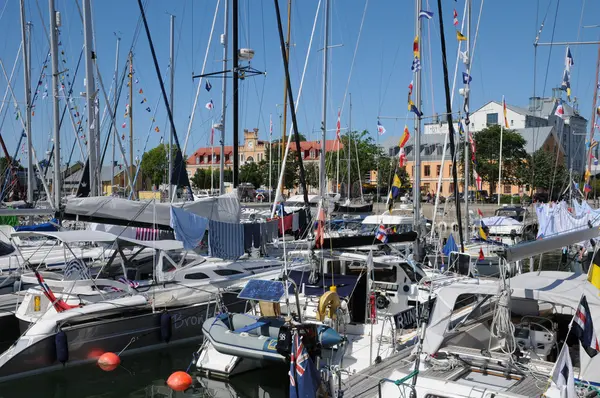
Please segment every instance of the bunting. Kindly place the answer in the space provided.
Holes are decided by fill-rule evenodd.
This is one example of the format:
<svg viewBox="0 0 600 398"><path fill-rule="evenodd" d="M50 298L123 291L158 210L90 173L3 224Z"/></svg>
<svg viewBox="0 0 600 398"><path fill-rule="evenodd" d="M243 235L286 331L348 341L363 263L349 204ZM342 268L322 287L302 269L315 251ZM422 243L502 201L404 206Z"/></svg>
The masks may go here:
<svg viewBox="0 0 600 398"><path fill-rule="evenodd" d="M458 14L456 10L457 9L454 9L453 14L453 22L454 26L458 26L459 22L458 18Z"/></svg>
<svg viewBox="0 0 600 398"><path fill-rule="evenodd" d="M467 37L463 35L460 31L457 30L456 33L457 40L460 42L461 41L466 41L467 39Z"/></svg>
<svg viewBox="0 0 600 398"><path fill-rule="evenodd" d="M419 35L415 36L413 43L413 53L415 58L419 58L420 57L419 44Z"/></svg>
<svg viewBox="0 0 600 398"><path fill-rule="evenodd" d="M403 132L403 134L400 139L398 147L403 148L406 144L407 142L410 138L410 133L408 128L409 127L405 125Z"/></svg>

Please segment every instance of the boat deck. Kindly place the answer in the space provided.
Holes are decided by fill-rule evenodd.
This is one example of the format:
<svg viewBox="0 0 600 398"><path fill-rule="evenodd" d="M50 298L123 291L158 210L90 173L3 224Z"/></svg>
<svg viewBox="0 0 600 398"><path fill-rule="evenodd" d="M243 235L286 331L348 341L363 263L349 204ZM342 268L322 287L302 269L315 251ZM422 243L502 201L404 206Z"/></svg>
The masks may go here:
<svg viewBox="0 0 600 398"><path fill-rule="evenodd" d="M378 386L395 371L409 375L414 368L414 361L408 361L411 350L410 348L385 359L379 363L353 375L344 385L344 396L356 398L378 397ZM547 376L541 376L545 373L547 375L551 372L553 364L545 361L531 360L528 364L530 369L535 369L540 372L540 376L534 377L531 372L519 377L518 381L506 382L506 387L497 387L497 391L502 391L511 395L532 397L542 395L547 389ZM454 382L463 385L472 385L477 381L467 378L473 368L465 363L446 369L439 369L429 368L418 373L418 380L422 382L423 378ZM479 350L463 347L449 346L440 351L458 355L462 358L475 362L483 360L490 364L508 361L509 355L493 352L491 357L483 355ZM516 369L513 374L519 373Z"/></svg>

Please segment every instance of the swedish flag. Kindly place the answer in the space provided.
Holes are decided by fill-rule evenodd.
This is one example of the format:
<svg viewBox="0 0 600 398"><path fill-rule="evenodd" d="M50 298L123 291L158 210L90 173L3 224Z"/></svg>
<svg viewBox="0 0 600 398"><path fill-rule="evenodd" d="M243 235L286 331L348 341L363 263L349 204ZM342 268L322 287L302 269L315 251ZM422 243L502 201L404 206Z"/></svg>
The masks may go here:
<svg viewBox="0 0 600 398"><path fill-rule="evenodd" d="M479 237L483 240L487 240L488 238L488 236L486 232L486 227L483 221L481 221L478 234L479 234Z"/></svg>
<svg viewBox="0 0 600 398"><path fill-rule="evenodd" d="M393 200L394 199L398 197L400 193L401 184L401 180L399 178L397 174L395 174L394 177L392 186L391 191Z"/></svg>

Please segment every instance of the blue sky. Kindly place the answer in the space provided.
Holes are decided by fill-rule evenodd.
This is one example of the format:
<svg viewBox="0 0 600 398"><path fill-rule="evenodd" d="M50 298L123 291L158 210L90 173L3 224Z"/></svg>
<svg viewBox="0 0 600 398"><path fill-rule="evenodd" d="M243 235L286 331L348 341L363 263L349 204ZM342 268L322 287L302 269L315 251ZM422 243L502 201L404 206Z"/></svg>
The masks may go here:
<svg viewBox="0 0 600 398"><path fill-rule="evenodd" d="M600 36L599 28L580 29L581 25L600 24L600 2L580 0L558 2L558 17L555 23L556 0L488 1L484 3L473 61L471 96L471 110L476 109L490 100L500 100L504 94L509 104L526 106L534 91L534 39L542 19L547 15L540 42L550 42L554 31L554 41L597 40ZM374 131L378 116L406 117L407 84L411 81L412 43L414 36L414 2L405 0L370 0L348 90L353 98L352 128ZM169 37L169 12L176 16L175 40L176 46L175 121L179 138L183 144L198 82L191 79L192 73L200 74L217 0L174 0L169 2L148 0L146 11L161 70L165 77L168 72ZM274 136L280 136L279 115L281 111L284 78L273 2L269 0L240 0L240 46L253 48L256 54L251 66L267 74L240 81L240 129L259 127L261 139L268 139L269 114L273 114ZM342 105L366 0L332 0L331 50L330 54L327 120L329 130L334 128L338 108ZM168 122L145 33L142 28L133 48L136 79L134 102L135 152L140 155L148 138L147 150L156 146L167 131ZM112 81L115 58L116 32L121 36L120 70L132 44L139 15L137 0L104 0L93 2L93 17L99 66L107 89ZM445 112L437 1L430 0L423 5L435 13L434 19L425 22L422 38L423 92L422 112L426 115ZM320 12L298 114L299 129L310 139L318 139L321 114L323 19ZM290 65L295 98L298 89L318 0L294 0L292 14L292 45ZM572 72L572 90L583 116L591 117L597 45L571 47L575 62ZM210 79L213 88L210 93L202 89L188 147L187 154L209 142L211 120L219 118L221 107L221 79ZM83 43L82 23L74 0L55 0L57 9L62 13L61 44L66 62L58 63L73 72ZM536 96L550 95L552 87L560 85L565 55L565 46L538 47ZM0 58L10 73L20 42L19 2L15 0L0 1L2 36L0 43ZM44 31L48 25L48 7L45 1L26 0L27 20L34 24L31 61L34 87L49 46ZM49 75L43 80L32 123L34 144L40 159L51 146L52 108L50 98L41 99L45 84L51 82ZM457 45L452 18L454 7L462 20L465 0L443 0L443 7L450 75L454 72ZM11 101L0 119L2 133L10 151L15 149L21 128ZM207 72L221 70L222 47L219 42L223 21L222 0L205 68ZM66 122L62 129L62 163L67 162L74 140L73 128ZM381 119L388 132L381 141L397 140L405 120ZM13 82L18 102L23 102L23 71L20 63ZM128 135L129 127L122 129L126 99L124 94L116 117L120 134ZM76 97L84 90L83 69L73 84ZM473 0L473 37L482 2ZM161 132L153 131L148 105L153 113L157 102L156 124ZM342 127L348 125L348 98L342 113ZM230 107L226 143L231 143L231 111ZM203 107L211 98L216 106L212 112ZM6 80L1 77L0 93L5 94ZM75 98L79 111L83 111L83 100ZM280 0L283 18L287 1ZM458 96L453 105L456 112L460 106ZM102 130L102 141L108 132L106 124ZM72 162L81 158L76 148ZM232 102L230 81L227 102ZM465 66L459 64L459 75Z"/></svg>

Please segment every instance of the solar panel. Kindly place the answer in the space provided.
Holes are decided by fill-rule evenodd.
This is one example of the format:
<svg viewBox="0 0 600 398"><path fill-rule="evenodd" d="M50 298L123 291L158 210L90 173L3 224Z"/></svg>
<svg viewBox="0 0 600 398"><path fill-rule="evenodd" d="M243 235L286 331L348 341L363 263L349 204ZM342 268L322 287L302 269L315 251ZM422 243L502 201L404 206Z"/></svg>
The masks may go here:
<svg viewBox="0 0 600 398"><path fill-rule="evenodd" d="M284 294L284 287L283 282L277 281L253 279L249 281L238 295L238 298L250 300L255 300L271 302L279 302Z"/></svg>

